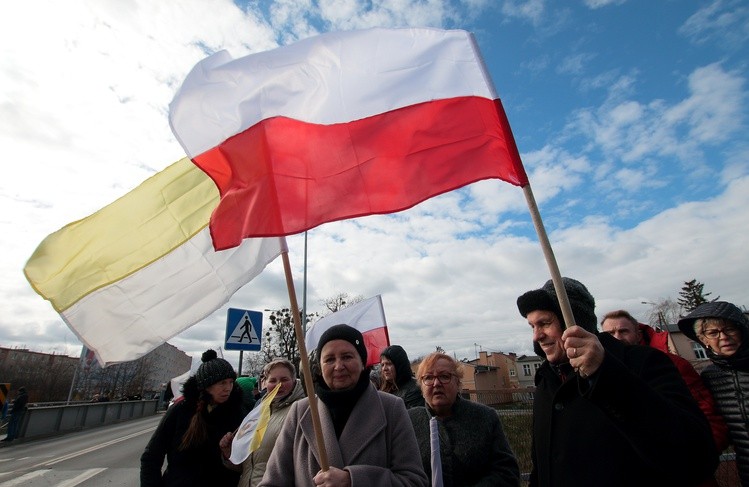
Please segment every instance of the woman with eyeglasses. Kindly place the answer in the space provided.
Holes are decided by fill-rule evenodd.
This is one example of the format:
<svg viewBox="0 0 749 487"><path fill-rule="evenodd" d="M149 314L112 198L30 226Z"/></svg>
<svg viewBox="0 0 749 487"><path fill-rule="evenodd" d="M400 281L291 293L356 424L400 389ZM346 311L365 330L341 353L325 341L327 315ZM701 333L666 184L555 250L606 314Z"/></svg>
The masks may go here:
<svg viewBox="0 0 749 487"><path fill-rule="evenodd" d="M703 370L701 375L706 386L711 390L718 409L726 421L729 431L729 436L736 452L736 461L742 486L749 487L749 321L744 313L732 303L718 301L702 304L678 322L678 326L685 335L704 346L712 363Z"/></svg>
<svg viewBox="0 0 749 487"><path fill-rule="evenodd" d="M462 373L456 360L443 353L436 352L427 356L418 367L417 378L427 406L409 409L409 414L415 431L424 469L432 479L430 436L430 421L434 418L438 427L443 486L518 486L520 476L517 461L509 445L496 411L484 405L461 398L458 393L461 387Z"/></svg>

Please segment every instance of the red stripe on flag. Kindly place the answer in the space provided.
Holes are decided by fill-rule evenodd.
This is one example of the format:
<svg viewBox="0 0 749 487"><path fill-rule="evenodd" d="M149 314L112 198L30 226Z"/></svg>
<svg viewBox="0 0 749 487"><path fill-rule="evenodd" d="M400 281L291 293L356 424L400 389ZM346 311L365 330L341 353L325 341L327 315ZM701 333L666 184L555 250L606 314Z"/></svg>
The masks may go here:
<svg viewBox="0 0 749 487"><path fill-rule="evenodd" d="M363 333L362 334L368 357L366 366L374 365L380 363L380 355L382 351L390 345L387 327L382 327L370 330Z"/></svg>
<svg viewBox="0 0 749 487"><path fill-rule="evenodd" d="M326 222L373 214L383 214L404 210L434 196L483 179L496 178L523 187L528 181L500 101L479 97L460 97L418 104L352 122L328 125L311 124L283 117L268 119L228 139L217 147L193 159L216 183L221 195L221 201L211 217L211 231L215 248L221 250L239 245L243 238L288 235L302 232Z"/></svg>

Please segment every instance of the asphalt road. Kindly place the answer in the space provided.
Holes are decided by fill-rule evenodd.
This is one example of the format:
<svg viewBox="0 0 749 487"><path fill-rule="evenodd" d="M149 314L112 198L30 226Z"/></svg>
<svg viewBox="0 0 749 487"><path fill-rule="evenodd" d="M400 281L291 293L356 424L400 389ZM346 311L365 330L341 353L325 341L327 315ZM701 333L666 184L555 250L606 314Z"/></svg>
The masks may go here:
<svg viewBox="0 0 749 487"><path fill-rule="evenodd" d="M141 454L162 416L158 414L150 417L87 430L53 438L26 442L15 442L0 449L0 487L20 486L25 487L77 487L98 487L102 486L139 487L139 459Z"/></svg>

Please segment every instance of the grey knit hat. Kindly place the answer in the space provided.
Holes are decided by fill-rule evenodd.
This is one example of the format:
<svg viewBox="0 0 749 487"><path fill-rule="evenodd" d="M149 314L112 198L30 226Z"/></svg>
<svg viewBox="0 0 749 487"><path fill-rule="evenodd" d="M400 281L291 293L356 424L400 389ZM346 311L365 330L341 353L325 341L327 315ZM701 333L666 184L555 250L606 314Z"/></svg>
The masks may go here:
<svg viewBox="0 0 749 487"><path fill-rule="evenodd" d="M202 362L195 375L198 388L203 390L216 383L229 378L236 379L236 373L230 363L222 358L218 358L217 353L210 349L202 354L201 360Z"/></svg>
<svg viewBox="0 0 749 487"><path fill-rule="evenodd" d="M746 316L738 307L731 303L723 301L715 301L701 304L686 316L678 321L678 328L689 338L699 343L697 336L694 330L694 324L697 319L704 318L721 318L733 322L742 329L742 334L746 332L749 327L749 321Z"/></svg>
<svg viewBox="0 0 749 487"><path fill-rule="evenodd" d="M575 324L592 333L597 333L597 320L595 314L595 302L593 297L583 284L574 279L563 277L563 282L573 314ZM548 280L542 288L526 292L517 299L517 306L520 313L524 318L531 312L538 310L550 311L556 314L561 323L565 323L563 317L552 279Z"/></svg>

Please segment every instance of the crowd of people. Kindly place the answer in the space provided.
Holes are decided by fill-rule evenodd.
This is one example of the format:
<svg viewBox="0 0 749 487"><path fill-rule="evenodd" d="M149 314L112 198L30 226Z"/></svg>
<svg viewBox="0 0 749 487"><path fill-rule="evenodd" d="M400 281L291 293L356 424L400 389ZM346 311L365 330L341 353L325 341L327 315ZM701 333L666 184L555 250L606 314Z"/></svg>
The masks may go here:
<svg viewBox="0 0 749 487"><path fill-rule="evenodd" d="M394 344L380 353L378 374L367 368L367 349L360 331L342 323L325 330L316 346L313 385L316 402L311 405L294 364L285 359L274 359L264 366L256 389L275 393L245 401L233 367L210 350L203 354L203 363L184 386L184 400L169 408L141 457L141 486L179 486L206 485L239 487L306 486L520 486L521 472L496 410L461 396L463 369L453 357L436 351L421 360L414 376L406 350ZM667 335L641 323L625 310L609 311L598 324L593 296L579 280L562 278L574 322L565 326L560 298L552 280L517 297L517 309L530 327L534 351L544 360L535 375L533 406L530 486L714 486L720 451L733 444L742 485L749 487L749 430L744 391L749 389L749 322L741 310L729 302L704 303L677 324L685 335L704 346L712 363L699 375L688 361L669 352ZM231 461L233 440L253 403L255 409L267 407L267 423L261 440L244 460Z"/></svg>

